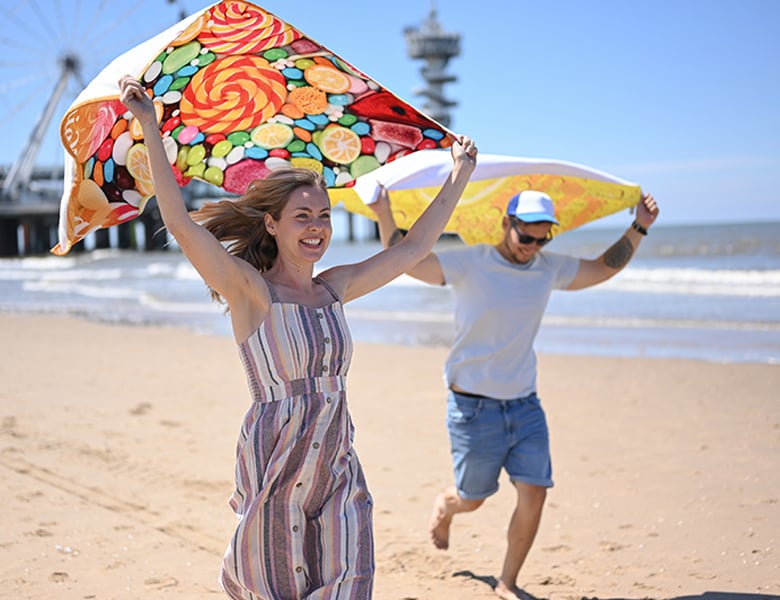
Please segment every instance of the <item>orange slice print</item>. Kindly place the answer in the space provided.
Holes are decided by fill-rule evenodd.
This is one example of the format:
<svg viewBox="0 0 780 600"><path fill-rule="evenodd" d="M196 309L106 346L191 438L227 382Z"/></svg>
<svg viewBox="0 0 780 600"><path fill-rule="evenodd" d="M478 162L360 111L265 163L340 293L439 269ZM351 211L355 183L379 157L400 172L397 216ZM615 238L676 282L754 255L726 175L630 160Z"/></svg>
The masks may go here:
<svg viewBox="0 0 780 600"><path fill-rule="evenodd" d="M138 140L143 139L143 134L140 122L134 117L133 117L130 123L129 130L133 139ZM156 118L158 123L162 120L164 109L163 105L161 101L154 101L153 104L154 105ZM151 92L147 90L147 94L151 94Z"/></svg>
<svg viewBox="0 0 780 600"><path fill-rule="evenodd" d="M154 194L154 189L150 165L147 150L145 144L135 144L128 152L126 158L126 166L128 171L135 181L138 191L144 196L150 196Z"/></svg>
<svg viewBox="0 0 780 600"><path fill-rule="evenodd" d="M359 136L351 130L341 126L333 126L324 130L319 140L319 146L324 156L336 163L343 164L348 164L352 162L360 155L361 145Z"/></svg>
<svg viewBox="0 0 780 600"><path fill-rule="evenodd" d="M321 65L313 65L304 70L304 76L307 82L323 91L327 93L340 94L349 90L351 83L348 77L343 73L332 67Z"/></svg>

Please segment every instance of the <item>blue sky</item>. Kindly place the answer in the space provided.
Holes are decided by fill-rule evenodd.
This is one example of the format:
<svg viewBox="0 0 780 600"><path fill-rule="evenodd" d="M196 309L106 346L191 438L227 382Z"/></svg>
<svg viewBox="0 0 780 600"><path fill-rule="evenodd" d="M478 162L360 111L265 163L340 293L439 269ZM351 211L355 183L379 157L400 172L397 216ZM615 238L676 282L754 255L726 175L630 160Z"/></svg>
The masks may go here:
<svg viewBox="0 0 780 600"><path fill-rule="evenodd" d="M461 34L461 55L451 61L448 70L459 79L445 88L448 97L459 102L452 112L452 129L476 139L481 152L573 161L634 181L655 195L662 208L662 224L780 220L780 0L656 0L648 3L623 0L479 0L437 0L438 20L446 31ZM30 0L20 2L0 24L0 165L14 163L55 84L57 55L69 48L80 53L88 80L117 54L176 22L178 11L194 12L211 2L147 0L124 4L97 0ZM423 63L408 58L402 30L408 26L420 26L434 4L423 0L399 0L383 3L349 0L330 3L309 1L261 0L259 4L302 30L411 103L421 106L424 100L414 92L425 84L418 72ZM60 163L62 151L57 138L59 119L80 87L72 83L47 133L38 164ZM624 222L624 214L609 219Z"/></svg>

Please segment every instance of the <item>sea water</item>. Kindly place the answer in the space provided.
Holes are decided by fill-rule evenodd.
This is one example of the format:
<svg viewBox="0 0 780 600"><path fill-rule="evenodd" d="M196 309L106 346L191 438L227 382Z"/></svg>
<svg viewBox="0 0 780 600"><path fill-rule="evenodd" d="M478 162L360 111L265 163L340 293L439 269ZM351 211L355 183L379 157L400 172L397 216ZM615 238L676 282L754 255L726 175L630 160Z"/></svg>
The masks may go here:
<svg viewBox="0 0 780 600"><path fill-rule="evenodd" d="M553 292L535 345L538 352L610 356L688 358L722 362L780 363L780 223L654 226L628 267L609 281L586 290ZM203 334L230 335L230 325L222 307L210 301L206 287L176 247L167 251L146 253L126 250L97 250L60 257L50 256L0 260L0 311L69 314L92 320L131 324L181 326ZM403 275L389 285L345 306L355 341L408 344L447 345L453 338L453 296L448 287L430 286ZM594 259L619 238L623 230L587 227L560 235L545 250ZM378 241L366 240L356 242L334 241L318 268L361 260L380 249ZM442 239L439 248L460 244L456 239Z"/></svg>

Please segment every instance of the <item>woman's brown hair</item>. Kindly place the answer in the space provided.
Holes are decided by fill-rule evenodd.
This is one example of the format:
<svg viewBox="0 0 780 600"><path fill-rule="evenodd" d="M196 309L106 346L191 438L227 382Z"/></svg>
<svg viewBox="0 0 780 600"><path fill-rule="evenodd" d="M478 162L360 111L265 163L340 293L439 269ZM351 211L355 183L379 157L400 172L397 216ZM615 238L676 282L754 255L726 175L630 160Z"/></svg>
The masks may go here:
<svg viewBox="0 0 780 600"><path fill-rule="evenodd" d="M263 273L273 265L278 253L278 248L274 237L266 229L264 216L267 212L277 221L280 217L283 209L287 203L292 192L299 187L319 187L326 192L327 186L323 177L313 170L302 168L286 168L272 171L265 178L252 181L243 195L236 200L223 200L205 204L199 209L190 213L192 218L216 237L232 255L243 259ZM211 298L223 304L223 299L214 289L210 288Z"/></svg>

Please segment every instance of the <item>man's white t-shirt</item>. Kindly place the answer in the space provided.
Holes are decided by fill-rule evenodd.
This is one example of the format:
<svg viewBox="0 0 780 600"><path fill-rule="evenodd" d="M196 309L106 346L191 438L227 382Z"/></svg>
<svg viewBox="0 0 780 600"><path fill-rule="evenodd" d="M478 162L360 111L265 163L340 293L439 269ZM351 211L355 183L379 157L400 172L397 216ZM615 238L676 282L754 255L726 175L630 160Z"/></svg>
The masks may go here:
<svg viewBox="0 0 780 600"><path fill-rule="evenodd" d="M455 294L455 339L445 366L444 378L448 387L454 385L468 392L502 400L517 398L536 392L536 358L533 345L552 290L566 288L577 274L579 258L547 252L538 252L528 264L511 264L492 245L481 244L436 252L444 274L446 284L452 286Z"/></svg>

